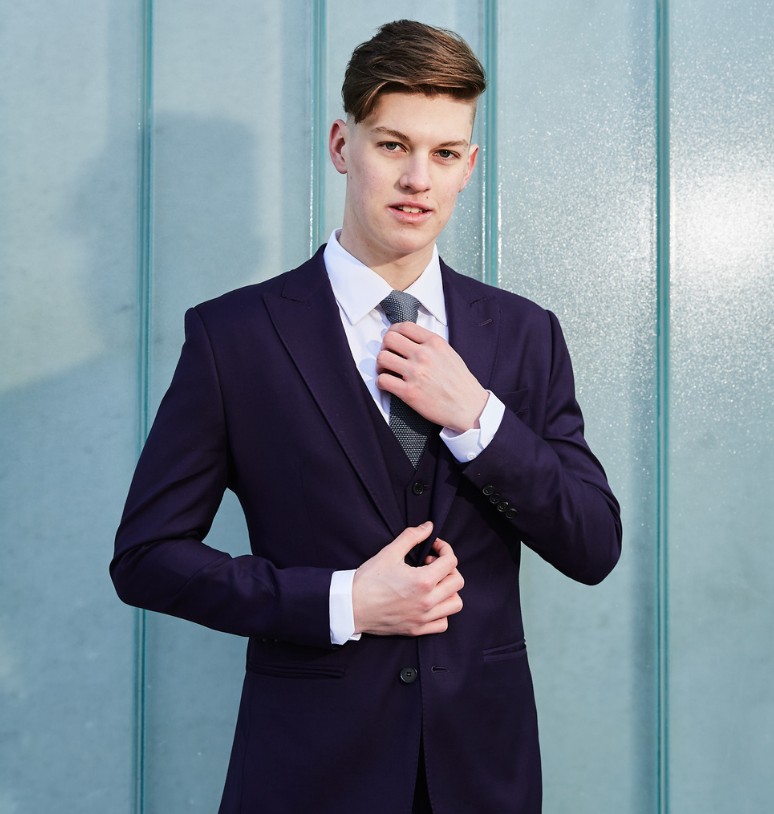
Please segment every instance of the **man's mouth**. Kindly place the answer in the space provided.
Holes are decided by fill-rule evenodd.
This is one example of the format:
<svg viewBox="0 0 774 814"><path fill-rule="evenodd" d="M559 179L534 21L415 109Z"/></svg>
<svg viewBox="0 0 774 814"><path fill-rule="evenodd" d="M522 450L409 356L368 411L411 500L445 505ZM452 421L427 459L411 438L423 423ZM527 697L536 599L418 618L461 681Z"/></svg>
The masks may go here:
<svg viewBox="0 0 774 814"><path fill-rule="evenodd" d="M419 214L424 213L430 211L430 210L425 209L413 206L405 205L397 205L392 208L411 214Z"/></svg>

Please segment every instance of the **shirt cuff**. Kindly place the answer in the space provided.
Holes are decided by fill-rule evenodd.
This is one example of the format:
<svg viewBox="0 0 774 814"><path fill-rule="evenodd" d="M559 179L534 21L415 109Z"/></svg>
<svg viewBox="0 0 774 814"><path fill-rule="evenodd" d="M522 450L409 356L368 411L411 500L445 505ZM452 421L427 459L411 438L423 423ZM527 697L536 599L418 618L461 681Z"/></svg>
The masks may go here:
<svg viewBox="0 0 774 814"><path fill-rule="evenodd" d="M329 598L329 619L331 644L342 645L351 640L358 641L362 635L355 633L355 629L352 598L352 586L355 570L346 570L344 571L334 571L332 575Z"/></svg>
<svg viewBox="0 0 774 814"><path fill-rule="evenodd" d="M490 394L479 418L479 428L474 428L461 433L456 433L446 428L441 429L440 436L452 454L459 463L466 463L475 459L489 444L500 426L506 406L490 391L486 391Z"/></svg>

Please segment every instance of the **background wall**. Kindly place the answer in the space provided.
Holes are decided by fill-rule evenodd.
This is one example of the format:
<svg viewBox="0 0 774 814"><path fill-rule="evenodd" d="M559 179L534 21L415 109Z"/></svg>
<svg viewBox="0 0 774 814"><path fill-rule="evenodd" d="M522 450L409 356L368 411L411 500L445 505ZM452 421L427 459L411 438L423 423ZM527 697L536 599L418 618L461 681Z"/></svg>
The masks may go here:
<svg viewBox="0 0 774 814"><path fill-rule="evenodd" d="M767 0L694 0L394 1L388 8L350 0L87 0L0 1L0 808L0 814L210 812L216 810L229 752L243 665L243 640L120 606L107 576L112 541L136 455L180 350L184 308L228 289L274 275L304 260L339 221L344 183L329 165L324 144L328 125L340 112L338 89L350 50L388 18L413 17L460 31L486 62L491 86L476 124L484 158L440 246L445 259L461 271L527 295L560 314L572 353L589 438L622 502L625 526L624 557L611 578L594 590L570 582L528 555L522 580L544 751L546 812L724 814L767 811L774 793L772 517L772 339L774 236L774 10ZM247 539L234 501L227 499L210 537L213 545L243 553Z"/></svg>

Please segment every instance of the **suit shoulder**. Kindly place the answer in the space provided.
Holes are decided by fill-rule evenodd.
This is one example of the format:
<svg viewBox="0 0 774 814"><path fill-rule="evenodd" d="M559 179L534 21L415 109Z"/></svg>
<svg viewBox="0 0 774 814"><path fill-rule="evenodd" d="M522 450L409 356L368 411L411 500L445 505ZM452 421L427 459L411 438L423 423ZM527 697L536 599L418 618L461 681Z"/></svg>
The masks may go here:
<svg viewBox="0 0 774 814"><path fill-rule="evenodd" d="M198 304L193 308L205 322L239 319L240 315L249 315L253 318L264 309L264 298L268 295L295 297L296 292L309 292L327 280L323 259L322 261L322 248L310 259L296 268L261 282L252 284L229 291L217 297Z"/></svg>
<svg viewBox="0 0 774 814"><path fill-rule="evenodd" d="M535 302L523 296L467 276L455 271L444 263L442 268L447 280L470 300L486 298L493 298L506 313L518 314L522 318L532 318L544 321L550 312Z"/></svg>

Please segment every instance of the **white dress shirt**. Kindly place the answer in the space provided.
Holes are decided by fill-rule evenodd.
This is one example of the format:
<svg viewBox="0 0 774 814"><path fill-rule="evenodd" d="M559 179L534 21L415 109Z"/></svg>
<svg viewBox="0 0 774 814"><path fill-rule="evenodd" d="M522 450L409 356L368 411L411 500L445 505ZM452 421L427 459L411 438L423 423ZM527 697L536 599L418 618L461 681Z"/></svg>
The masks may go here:
<svg viewBox="0 0 774 814"><path fill-rule="evenodd" d="M388 421L391 394L378 388L376 358L381 348L384 336L391 324L380 306L381 301L393 290L385 280L346 251L338 242L339 229L331 234L324 252L324 260L343 326L356 367L383 417ZM420 302L417 324L439 335L448 341L448 326L438 251L434 246L432 258L422 274L406 291ZM479 427L459 434L443 427L439 436L460 464L473 460L489 444L500 425L505 405L491 393L479 419ZM342 644L351 639L356 639L352 605L352 582L355 571L336 571L332 578L329 604L331 643Z"/></svg>

